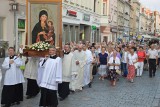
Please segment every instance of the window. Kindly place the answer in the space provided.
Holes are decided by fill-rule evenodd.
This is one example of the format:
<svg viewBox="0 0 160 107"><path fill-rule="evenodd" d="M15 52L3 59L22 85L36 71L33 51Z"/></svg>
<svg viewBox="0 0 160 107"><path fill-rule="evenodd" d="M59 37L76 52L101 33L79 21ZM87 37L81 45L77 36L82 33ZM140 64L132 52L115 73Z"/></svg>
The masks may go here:
<svg viewBox="0 0 160 107"><path fill-rule="evenodd" d="M104 1L103 6L103 15L107 15L106 12L107 8L106 7L106 3Z"/></svg>
<svg viewBox="0 0 160 107"><path fill-rule="evenodd" d="M3 38L3 22L4 18L2 17L0 17L0 40L4 39Z"/></svg>

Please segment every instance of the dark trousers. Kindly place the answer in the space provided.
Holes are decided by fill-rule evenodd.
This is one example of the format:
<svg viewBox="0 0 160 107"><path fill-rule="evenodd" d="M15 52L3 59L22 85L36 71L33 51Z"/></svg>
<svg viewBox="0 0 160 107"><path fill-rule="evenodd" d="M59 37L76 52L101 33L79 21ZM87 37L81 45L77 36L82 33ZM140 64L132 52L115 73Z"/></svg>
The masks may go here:
<svg viewBox="0 0 160 107"><path fill-rule="evenodd" d="M44 88L41 88L41 96L39 106L48 107L57 107L58 105L57 92L56 90L52 90Z"/></svg>
<svg viewBox="0 0 160 107"><path fill-rule="evenodd" d="M36 80L31 79L27 79L28 83L27 81L27 88L26 95L31 96L31 97L35 96L39 93L40 89L38 85Z"/></svg>
<svg viewBox="0 0 160 107"><path fill-rule="evenodd" d="M60 84L58 84L58 91L59 97L63 98L64 100L67 96L68 98L68 96L70 93L69 86L69 82L64 82Z"/></svg>
<svg viewBox="0 0 160 107"><path fill-rule="evenodd" d="M156 72L156 59L149 59L149 75L151 78L153 74L154 76Z"/></svg>
<svg viewBox="0 0 160 107"><path fill-rule="evenodd" d="M128 75L127 64L128 63L122 63L122 65L123 75L126 76Z"/></svg>
<svg viewBox="0 0 160 107"><path fill-rule="evenodd" d="M1 105L2 104L4 104L9 105L16 102L23 101L23 84L21 83L14 85L4 85L2 91Z"/></svg>

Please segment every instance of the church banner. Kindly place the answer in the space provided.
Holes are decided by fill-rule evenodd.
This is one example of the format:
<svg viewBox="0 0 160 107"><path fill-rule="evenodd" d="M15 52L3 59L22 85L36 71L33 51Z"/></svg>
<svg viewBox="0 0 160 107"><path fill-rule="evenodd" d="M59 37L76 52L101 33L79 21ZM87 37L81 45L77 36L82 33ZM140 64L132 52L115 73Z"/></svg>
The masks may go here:
<svg viewBox="0 0 160 107"><path fill-rule="evenodd" d="M26 0L27 7L26 11L27 9L27 44L30 45L39 42L47 42L52 45L54 45L57 47L61 48L62 46L62 0Z"/></svg>

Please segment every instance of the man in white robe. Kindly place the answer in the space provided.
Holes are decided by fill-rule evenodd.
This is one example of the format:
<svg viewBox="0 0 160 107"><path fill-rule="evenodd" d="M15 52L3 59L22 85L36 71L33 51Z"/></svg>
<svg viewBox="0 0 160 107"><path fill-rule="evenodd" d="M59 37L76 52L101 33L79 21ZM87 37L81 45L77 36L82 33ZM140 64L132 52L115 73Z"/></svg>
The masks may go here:
<svg viewBox="0 0 160 107"><path fill-rule="evenodd" d="M85 52L87 61L85 65L84 72L84 85L83 86L89 85L87 86L91 87L90 73L91 65L91 64L93 60L92 54L90 50L88 50L86 45L84 43L83 46L83 51Z"/></svg>
<svg viewBox="0 0 160 107"><path fill-rule="evenodd" d="M2 65L2 67L6 72L4 78L4 84L2 92L1 104L5 104L5 107L10 107L12 103L20 104L20 101L23 101L23 84L21 83L25 82L24 79L22 72L19 67L23 65L23 61L19 56L15 56L15 49L12 47L11 47L8 49L9 57L6 57Z"/></svg>
<svg viewBox="0 0 160 107"><path fill-rule="evenodd" d="M49 55L51 55L47 58L46 58L40 62L41 67L44 67L44 69L40 85L41 89L41 95L40 102L40 106L47 107L45 106L50 107L56 107L58 106L57 91L58 87L58 83L62 83L62 62L61 58L56 56L56 48L54 47L50 47L49 50Z"/></svg>
<svg viewBox="0 0 160 107"><path fill-rule="evenodd" d="M75 50L73 54L72 63L72 80L70 85L70 89L73 91L78 90L82 90L84 77L84 69L86 62L86 55L84 51L82 50L83 46L81 43L79 46L78 44L78 50Z"/></svg>
<svg viewBox="0 0 160 107"><path fill-rule="evenodd" d="M37 79L38 73L37 74L38 70L39 58L33 57L28 57L26 61L26 65L24 73L24 77L27 78L27 89L26 93L27 97L25 98L29 99L36 96L39 92L40 91L39 87L37 83Z"/></svg>
<svg viewBox="0 0 160 107"><path fill-rule="evenodd" d="M71 49L69 45L65 45L64 48L64 55L62 60L63 64L62 62L63 67L62 72L62 80L63 82L58 85L58 92L60 99L60 101L64 100L68 96L70 92L69 87L69 83L71 82L72 76L71 63L72 65L71 61L72 63L73 53L72 54Z"/></svg>

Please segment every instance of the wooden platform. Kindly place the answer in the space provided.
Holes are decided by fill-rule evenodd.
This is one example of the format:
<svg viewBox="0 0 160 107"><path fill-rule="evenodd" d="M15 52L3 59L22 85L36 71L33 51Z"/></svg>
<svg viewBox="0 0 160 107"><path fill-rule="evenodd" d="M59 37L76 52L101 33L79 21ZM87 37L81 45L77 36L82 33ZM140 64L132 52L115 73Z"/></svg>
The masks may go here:
<svg viewBox="0 0 160 107"><path fill-rule="evenodd" d="M42 51L38 51L29 49L23 49L23 56L30 57L46 57L44 56L49 55L49 50ZM57 56L62 57L63 55L63 51L62 51L59 49L57 49L56 52Z"/></svg>

